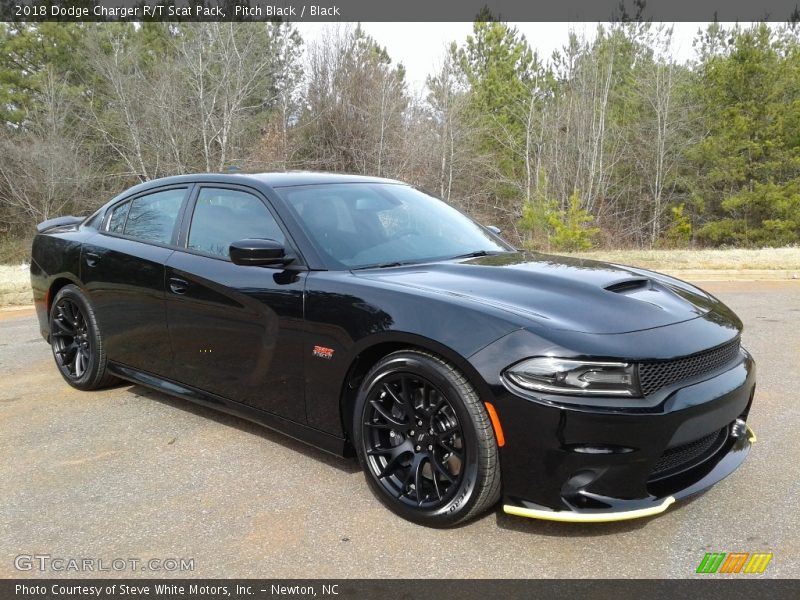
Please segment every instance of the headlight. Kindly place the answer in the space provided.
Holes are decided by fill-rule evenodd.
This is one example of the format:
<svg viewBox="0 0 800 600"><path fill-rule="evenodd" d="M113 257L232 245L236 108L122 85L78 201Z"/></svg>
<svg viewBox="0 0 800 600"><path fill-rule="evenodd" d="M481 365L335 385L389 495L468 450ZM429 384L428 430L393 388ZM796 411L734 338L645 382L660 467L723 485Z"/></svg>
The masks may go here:
<svg viewBox="0 0 800 600"><path fill-rule="evenodd" d="M622 396L639 396L640 392L635 380L634 368L633 364L620 362L587 361L546 357L539 357L525 360L510 367L505 371L506 378L523 389L558 394Z"/></svg>

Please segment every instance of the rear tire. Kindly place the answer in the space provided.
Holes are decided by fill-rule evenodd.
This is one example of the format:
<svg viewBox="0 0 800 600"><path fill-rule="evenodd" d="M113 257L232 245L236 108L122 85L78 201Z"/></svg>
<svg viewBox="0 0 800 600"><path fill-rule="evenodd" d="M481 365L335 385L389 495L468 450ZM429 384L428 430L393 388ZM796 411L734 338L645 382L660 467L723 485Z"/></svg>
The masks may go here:
<svg viewBox="0 0 800 600"><path fill-rule="evenodd" d="M455 367L433 354L414 349L390 354L378 362L364 378L356 400L353 427L355 447L369 487L381 502L396 514L416 523L437 528L452 527L482 514L499 500L501 483L497 443L489 416L471 384Z"/></svg>
<svg viewBox="0 0 800 600"><path fill-rule="evenodd" d="M81 289L74 285L67 285L59 291L53 301L50 313L50 342L56 364L62 376L71 386L84 391L97 389L111 385L119 381L107 371L107 358L94 312L89 301Z"/></svg>

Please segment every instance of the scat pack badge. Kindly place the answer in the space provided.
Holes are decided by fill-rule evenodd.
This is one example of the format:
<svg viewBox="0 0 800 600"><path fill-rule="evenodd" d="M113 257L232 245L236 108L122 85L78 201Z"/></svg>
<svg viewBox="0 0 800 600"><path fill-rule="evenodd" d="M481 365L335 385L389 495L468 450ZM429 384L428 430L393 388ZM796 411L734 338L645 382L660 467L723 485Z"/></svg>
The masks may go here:
<svg viewBox="0 0 800 600"><path fill-rule="evenodd" d="M333 357L334 353L334 349L318 345L315 345L312 352L313 356L329 360Z"/></svg>

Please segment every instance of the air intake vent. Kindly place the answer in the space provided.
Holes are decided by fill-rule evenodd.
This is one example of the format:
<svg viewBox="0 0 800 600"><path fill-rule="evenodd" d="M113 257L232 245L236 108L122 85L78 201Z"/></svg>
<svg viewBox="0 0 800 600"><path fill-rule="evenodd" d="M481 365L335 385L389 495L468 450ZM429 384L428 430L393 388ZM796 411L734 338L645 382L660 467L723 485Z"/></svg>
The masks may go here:
<svg viewBox="0 0 800 600"><path fill-rule="evenodd" d="M707 351L674 360L664 361L643 362L638 364L638 373L642 393L647 396L666 386L671 385L680 381L708 373L721 368L734 362L739 355L740 349L740 341L738 337L726 344Z"/></svg>
<svg viewBox="0 0 800 600"><path fill-rule="evenodd" d="M661 479L699 465L721 449L727 440L728 434L728 426L704 437L683 445L666 450L662 456L655 463L650 477L649 482Z"/></svg>
<svg viewBox="0 0 800 600"><path fill-rule="evenodd" d="M610 285L605 288L607 290L616 293L627 293L648 287L650 283L649 279L642 278L640 279L633 279L621 281Z"/></svg>

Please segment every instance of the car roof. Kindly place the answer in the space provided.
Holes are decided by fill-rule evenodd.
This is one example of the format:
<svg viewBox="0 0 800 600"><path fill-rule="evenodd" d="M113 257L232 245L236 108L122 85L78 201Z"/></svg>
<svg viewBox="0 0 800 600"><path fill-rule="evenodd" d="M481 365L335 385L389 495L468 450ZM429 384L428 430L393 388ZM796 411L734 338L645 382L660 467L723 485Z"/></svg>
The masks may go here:
<svg viewBox="0 0 800 600"><path fill-rule="evenodd" d="M283 187L320 184L353 183L377 183L402 184L402 182L385 178L357 175L334 173L297 171L288 172L260 173L202 173L172 176L151 180L133 187L125 192L136 191L167 185L191 183L195 182L260 183L272 187Z"/></svg>
<svg viewBox="0 0 800 600"><path fill-rule="evenodd" d="M403 182L385 178L347 174L303 171L291 171L287 172L261 173L201 173L171 176L150 180L128 188L106 202L100 210L104 210L118 201L141 193L145 193L155 188L173 185L185 185L195 183L250 184L256 187L279 188L305 185L351 183L377 183L401 185L408 185Z"/></svg>
<svg viewBox="0 0 800 600"><path fill-rule="evenodd" d="M401 182L385 178L348 174L302 171L291 171L289 172L246 174L236 174L237 177L242 177L261 181L272 187L281 187L305 185L341 183L389 183L396 184Z"/></svg>

